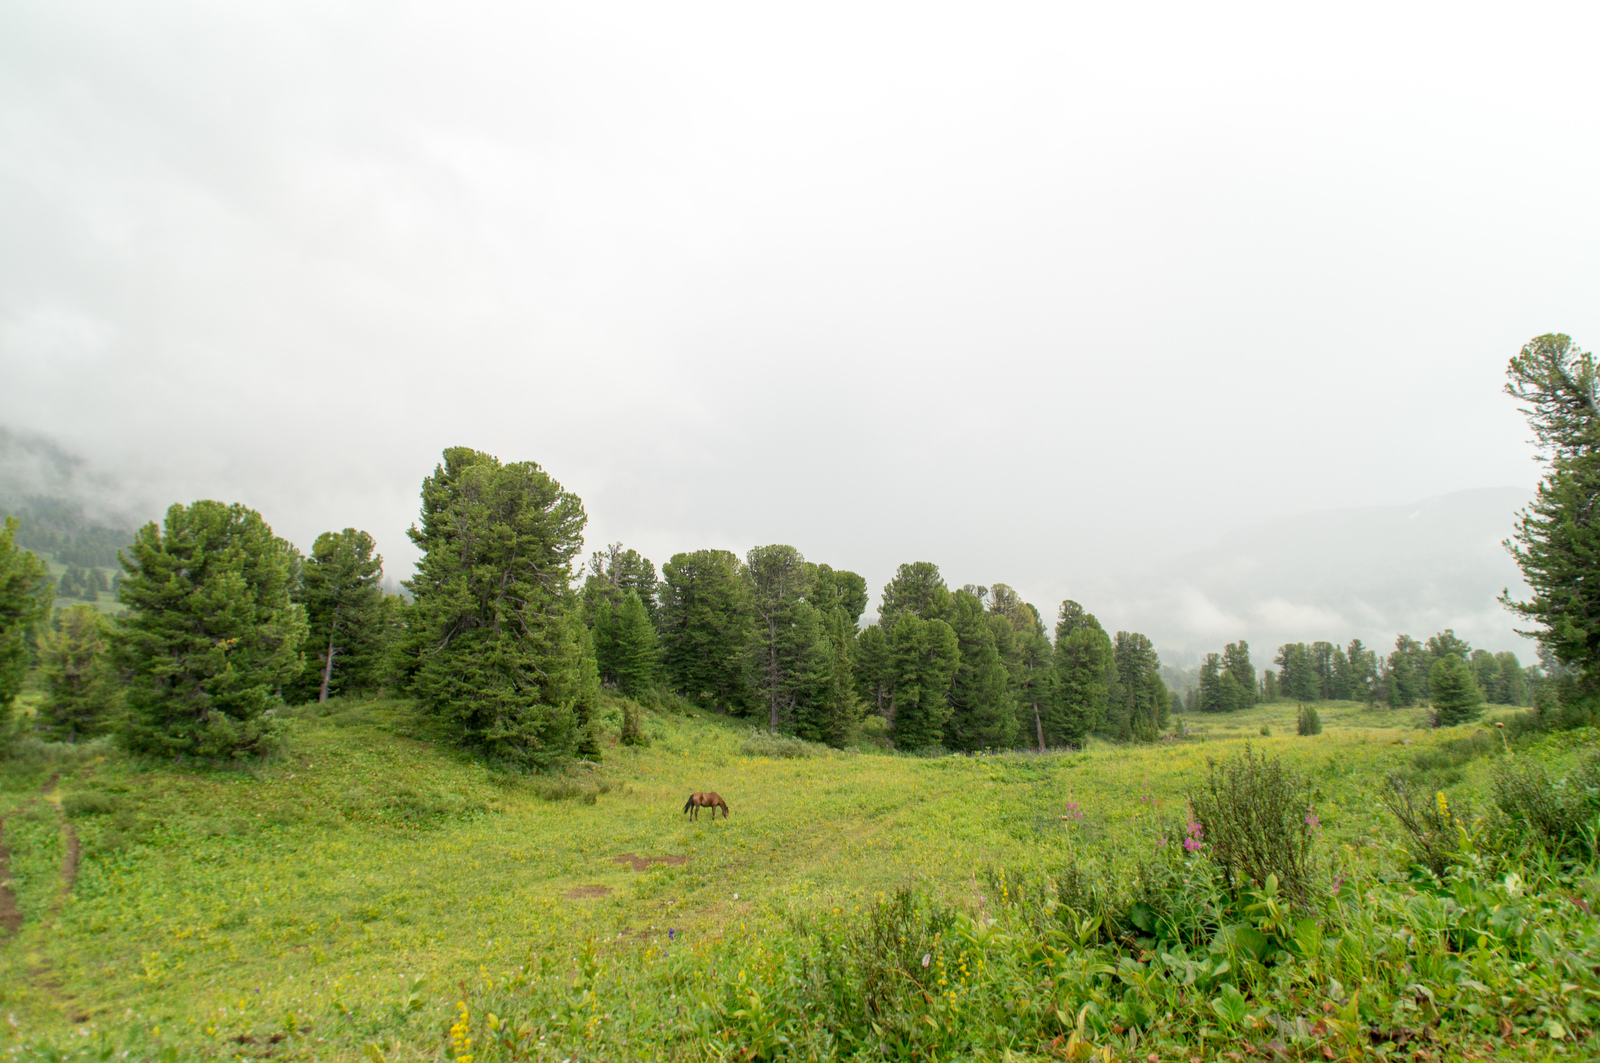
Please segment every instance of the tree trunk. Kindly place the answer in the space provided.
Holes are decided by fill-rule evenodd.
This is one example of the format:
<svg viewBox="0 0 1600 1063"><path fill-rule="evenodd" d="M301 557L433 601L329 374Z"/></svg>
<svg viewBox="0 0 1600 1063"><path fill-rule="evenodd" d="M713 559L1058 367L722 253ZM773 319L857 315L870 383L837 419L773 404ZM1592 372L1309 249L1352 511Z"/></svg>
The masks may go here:
<svg viewBox="0 0 1600 1063"><path fill-rule="evenodd" d="M1044 753L1047 751L1042 726L1042 721L1039 712L1037 702L1033 702L1033 706L1035 717L1038 740L1038 748L1040 753Z"/></svg>
<svg viewBox="0 0 1600 1063"><path fill-rule="evenodd" d="M328 698L328 694L333 666L334 654L334 633L331 629L327 649L324 669L318 699L319 703L325 702Z"/></svg>

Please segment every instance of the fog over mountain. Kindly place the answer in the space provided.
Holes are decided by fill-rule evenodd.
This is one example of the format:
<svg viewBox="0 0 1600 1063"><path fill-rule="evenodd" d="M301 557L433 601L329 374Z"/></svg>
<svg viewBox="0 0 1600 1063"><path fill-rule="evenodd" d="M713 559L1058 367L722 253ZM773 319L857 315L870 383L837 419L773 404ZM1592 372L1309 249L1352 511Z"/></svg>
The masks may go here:
<svg viewBox="0 0 1600 1063"><path fill-rule="evenodd" d="M1170 663L1183 664L1230 641L1247 638L1259 666L1268 666L1275 648L1285 642L1324 640L1342 644L1358 636L1370 647L1387 649L1401 632L1420 639L1449 626L1476 648L1514 651L1531 663L1534 643L1514 633L1515 618L1496 600L1505 588L1518 598L1529 590L1503 543L1512 533L1514 513L1535 497L1529 489L1506 487L1457 492L1406 505L1334 509L1277 518L1222 533L1215 544L1146 568L1087 585L1084 604L1097 609L1107 626L1146 632Z"/></svg>

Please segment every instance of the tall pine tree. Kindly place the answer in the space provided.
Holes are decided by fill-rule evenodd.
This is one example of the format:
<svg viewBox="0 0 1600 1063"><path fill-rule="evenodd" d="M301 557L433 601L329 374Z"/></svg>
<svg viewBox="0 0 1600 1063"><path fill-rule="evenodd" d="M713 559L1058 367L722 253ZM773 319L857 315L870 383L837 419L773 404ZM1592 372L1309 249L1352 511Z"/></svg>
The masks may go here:
<svg viewBox="0 0 1600 1063"><path fill-rule="evenodd" d="M296 682L294 693L306 698L314 692L319 703L336 694L373 689L379 684L386 647L387 632L380 584L383 561L370 534L350 527L340 532L326 532L319 535L300 569L300 584L295 597L305 608L308 630L306 649L316 655L316 667L307 669Z"/></svg>
<svg viewBox="0 0 1600 1063"><path fill-rule="evenodd" d="M662 569L661 631L664 669L672 685L690 700L727 713L744 714L752 702L745 668L746 653L752 637L753 619L749 588L740 559L728 550L703 550L675 555Z"/></svg>
<svg viewBox="0 0 1600 1063"><path fill-rule="evenodd" d="M409 535L422 554L415 577L406 584L412 590L409 649L418 658L411 687L426 707L453 729L461 742L511 764L543 770L577 754L597 755L593 729L597 676L589 638L570 580L586 519L581 502L531 461L505 464L487 454L461 447L446 449L443 463L423 482L421 523Z"/></svg>
<svg viewBox="0 0 1600 1063"><path fill-rule="evenodd" d="M134 752L228 759L265 754L276 745L278 729L268 712L282 703L278 692L304 668L300 648L306 632L304 610L291 599L299 560L292 546L275 535L258 513L241 505L199 500L190 506L172 505L162 524L148 523L124 551L120 598L127 609L112 639L117 666L127 678L124 740Z"/></svg>
<svg viewBox="0 0 1600 1063"><path fill-rule="evenodd" d="M0 744L6 740L14 701L21 690L31 662L29 641L50 614L53 600L53 588L46 564L34 553L19 548L15 541L19 524L17 518L7 517L0 526Z"/></svg>
<svg viewBox="0 0 1600 1063"><path fill-rule="evenodd" d="M1016 733L1016 713L1009 689L1009 675L1001 658L981 600L972 593L961 591L950 596L947 612L947 621L957 637L960 662L949 691L950 717L944 729L944 742L949 748L966 751L1009 748Z"/></svg>
<svg viewBox="0 0 1600 1063"><path fill-rule="evenodd" d="M1062 602L1058 615L1054 656L1054 698L1051 712L1045 722L1046 739L1052 745L1068 744L1081 747L1087 735L1100 729L1106 719L1110 686L1116 676L1111 641L1095 617L1073 600Z"/></svg>

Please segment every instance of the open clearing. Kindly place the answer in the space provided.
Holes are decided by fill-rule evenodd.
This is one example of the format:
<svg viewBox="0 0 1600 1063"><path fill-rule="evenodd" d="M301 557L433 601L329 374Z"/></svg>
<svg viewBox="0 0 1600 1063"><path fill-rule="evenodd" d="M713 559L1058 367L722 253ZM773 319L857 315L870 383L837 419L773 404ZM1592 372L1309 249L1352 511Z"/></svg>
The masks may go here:
<svg viewBox="0 0 1600 1063"><path fill-rule="evenodd" d="M648 749L608 745L603 767L555 781L498 775L439 741L403 702L336 702L297 711L285 757L256 771L190 773L133 764L113 751L88 749L75 763L13 763L0 780L0 814L10 879L0 898L0 919L21 915L15 934L0 926L0 1052L36 1038L141 1027L157 1040L207 1055L272 1044L267 1031L290 1028L317 1058L366 1058L357 1016L395 1015L416 1058L436 1058L460 984L543 957L567 957L587 939L655 944L753 931L783 909L851 907L914 878L953 901L975 904L983 867L1051 867L1070 846L1115 847L1140 820L1176 818L1208 757L1230 752L1246 739L1313 772L1326 845L1366 844L1383 818L1374 785L1429 744L1454 736L1414 729L1415 711L1322 703L1323 735L1296 738L1293 704L1276 704L1225 717L1184 718L1199 737L1141 747L1094 746L1083 752L922 759L852 751L781 760L740 755L748 725L719 718L647 716ZM733 818L692 822L680 811L690 790L722 792ZM1471 762L1457 785L1472 787L1485 767ZM1063 820L1068 802L1085 815Z"/></svg>

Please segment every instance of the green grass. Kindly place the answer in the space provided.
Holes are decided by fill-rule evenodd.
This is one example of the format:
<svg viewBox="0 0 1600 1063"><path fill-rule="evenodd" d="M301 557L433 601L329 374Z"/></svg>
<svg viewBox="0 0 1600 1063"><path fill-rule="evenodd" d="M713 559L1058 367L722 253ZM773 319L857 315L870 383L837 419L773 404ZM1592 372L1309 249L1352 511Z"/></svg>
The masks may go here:
<svg viewBox="0 0 1600 1063"><path fill-rule="evenodd" d="M1328 848L1373 846L1387 818L1374 799L1376 782L1448 736L1414 729L1417 713L1322 702L1323 735L1295 737L1293 702L1222 717L1185 718L1195 737L1141 748L1094 744L1083 752L924 759L812 748L809 756L747 756L748 724L701 716L647 715L648 748L607 744L603 765L556 780L500 775L444 743L401 701L337 701L296 712L283 756L251 771L189 771L132 762L102 746L71 762L24 755L0 766L0 805L24 927L0 952L0 1051L42 1038L136 1028L156 1042L223 1057L289 1027L319 1059L370 1058L365 1045L386 1038L390 1058L436 1058L456 1000L487 975L579 952L588 941L661 948L669 928L697 944L746 935L783 914L857 909L911 881L956 906L976 903L985 867L1046 870L1087 845L1118 846L1178 814L1207 761L1249 742L1312 773ZM63 843L59 816L69 816L84 849L73 892L55 914ZM732 819L691 822L680 812L688 792L711 788L730 802ZM1457 769L1456 786L1479 784L1486 766L1474 760ZM683 858L636 870L618 855ZM1083 819L1062 819L1068 802L1083 809Z"/></svg>

